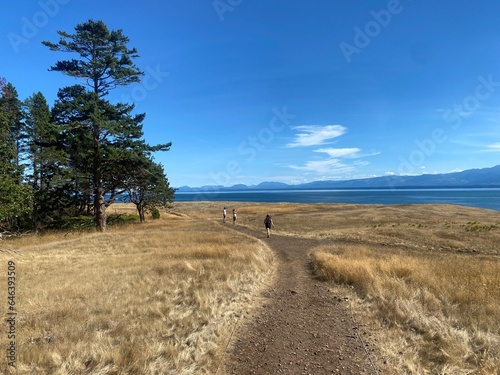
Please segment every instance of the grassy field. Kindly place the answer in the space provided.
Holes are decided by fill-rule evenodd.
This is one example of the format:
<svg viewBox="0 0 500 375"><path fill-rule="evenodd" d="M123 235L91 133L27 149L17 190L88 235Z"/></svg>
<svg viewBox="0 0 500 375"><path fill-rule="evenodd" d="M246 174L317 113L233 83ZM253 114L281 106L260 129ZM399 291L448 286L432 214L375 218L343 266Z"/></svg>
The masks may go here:
<svg viewBox="0 0 500 375"><path fill-rule="evenodd" d="M219 365L221 356L237 319L250 308L255 291L271 280L274 258L267 247L260 241L226 230L216 223L179 214L163 214L161 220L152 220L144 225L138 224L110 228L107 233L62 233L1 242L2 274L0 278L1 285L6 285L7 262L12 260L16 262L17 286L16 295L17 323L16 328L17 374L214 374ZM7 297L4 291L0 310L3 318L7 316ZM0 373L11 371L2 354ZM7 349L7 332L0 336L0 348Z"/></svg>
<svg viewBox="0 0 500 375"><path fill-rule="evenodd" d="M381 354L377 361L384 374L500 374L500 245L500 212L449 205L394 206L298 205L294 207L279 205L271 209L277 232L287 235L336 240L332 245L318 247L310 256L316 272L324 278L337 284L352 287L356 295L353 306L371 342ZM261 227L261 217L271 208L265 206L245 206L239 212L258 212L259 219L249 217L249 226Z"/></svg>
<svg viewBox="0 0 500 375"><path fill-rule="evenodd" d="M315 272L350 299L356 321L373 351L374 360L384 374L499 374L500 365L500 212L449 205L400 205L270 204L206 202L202 203L175 203L173 211L143 225L133 224L111 227L105 234L72 232L28 237L0 242L2 269L0 284L6 285L8 260L16 262L16 321L17 374L214 374L220 363L221 355L237 319L251 308L256 291L271 281L275 263L272 254L263 242L226 229L220 225L223 206L239 211L237 223L264 232L263 220L267 213L272 215L277 234L318 238L318 246L310 255ZM2 318L7 316L7 295L5 290L0 307ZM0 347L7 348L7 328L0 336ZM116 210L133 213L133 207L117 206ZM0 371L8 372L5 357L0 362Z"/></svg>
<svg viewBox="0 0 500 375"><path fill-rule="evenodd" d="M344 288L343 293L350 298L356 318L370 345L376 349L375 361L384 374L500 374L500 212L452 205L332 205L227 203L227 208L238 210L238 223L264 232L263 219L267 213L272 214L277 234L307 237L334 241L331 245L320 245L310 255L315 271L324 279ZM210 202L195 214L208 217L217 211L217 206Z"/></svg>

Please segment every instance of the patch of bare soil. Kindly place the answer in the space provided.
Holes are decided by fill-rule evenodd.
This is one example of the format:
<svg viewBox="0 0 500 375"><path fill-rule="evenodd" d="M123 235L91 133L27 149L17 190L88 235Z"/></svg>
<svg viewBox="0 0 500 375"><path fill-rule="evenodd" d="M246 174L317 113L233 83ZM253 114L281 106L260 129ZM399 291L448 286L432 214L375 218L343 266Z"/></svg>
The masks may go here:
<svg viewBox="0 0 500 375"><path fill-rule="evenodd" d="M235 229L252 236L264 239L278 256L278 266L275 282L266 290L262 292L260 305L248 316L242 318L235 330L225 355L225 364L220 368L219 374L308 374L377 374L376 370L372 367L366 351L358 336L349 311L349 296L338 295L327 284L314 276L307 253L313 248L324 243L318 240L274 235L267 239L263 231L259 233L243 227L230 225Z"/></svg>

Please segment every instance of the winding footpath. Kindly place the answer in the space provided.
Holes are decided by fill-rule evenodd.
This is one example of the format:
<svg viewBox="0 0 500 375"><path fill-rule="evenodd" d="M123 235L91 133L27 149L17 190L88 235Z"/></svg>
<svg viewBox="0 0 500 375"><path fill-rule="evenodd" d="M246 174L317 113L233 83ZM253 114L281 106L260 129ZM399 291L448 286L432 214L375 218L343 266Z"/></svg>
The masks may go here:
<svg viewBox="0 0 500 375"><path fill-rule="evenodd" d="M265 241L276 254L278 261L276 277L273 285L261 293L259 306L249 316L245 316L238 324L225 354L225 361L218 374L232 375L259 374L342 374L347 375L376 374L358 337L349 312L348 298L334 294L327 283L319 280L313 274L308 254L311 249L322 244L319 240L273 235L267 239L264 232L257 232L238 225L230 228Z"/></svg>

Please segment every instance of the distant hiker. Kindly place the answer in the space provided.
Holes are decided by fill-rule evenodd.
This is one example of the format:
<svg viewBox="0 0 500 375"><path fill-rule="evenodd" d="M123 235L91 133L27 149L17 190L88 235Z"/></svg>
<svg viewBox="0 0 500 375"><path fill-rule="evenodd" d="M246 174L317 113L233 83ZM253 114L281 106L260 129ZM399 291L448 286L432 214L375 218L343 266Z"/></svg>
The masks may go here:
<svg viewBox="0 0 500 375"><path fill-rule="evenodd" d="M226 221L226 217L227 213L226 208L225 206L223 209L223 223L227 222Z"/></svg>
<svg viewBox="0 0 500 375"><path fill-rule="evenodd" d="M233 209L232 212L233 220L233 224L235 224L237 217L237 213L235 209Z"/></svg>
<svg viewBox="0 0 500 375"><path fill-rule="evenodd" d="M269 238L271 233L271 229L274 225L271 216L268 214L267 214L265 219L264 222L266 230L267 236L267 238Z"/></svg>

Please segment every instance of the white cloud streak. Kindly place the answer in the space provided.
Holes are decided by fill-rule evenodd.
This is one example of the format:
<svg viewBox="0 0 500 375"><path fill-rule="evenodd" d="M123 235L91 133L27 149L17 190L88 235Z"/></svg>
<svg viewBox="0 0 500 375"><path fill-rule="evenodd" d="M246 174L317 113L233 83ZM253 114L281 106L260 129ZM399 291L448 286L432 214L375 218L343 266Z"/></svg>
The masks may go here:
<svg viewBox="0 0 500 375"><path fill-rule="evenodd" d="M301 170L318 174L325 176L330 176L347 173L355 170L357 166L365 165L369 162L360 161L356 161L352 163L345 163L342 159L354 159L362 157L360 154L361 150L358 148L321 148L313 151L315 152L328 154L328 159L308 161L302 166L290 165L289 167L296 170Z"/></svg>
<svg viewBox="0 0 500 375"><path fill-rule="evenodd" d="M346 133L347 129L343 126L339 125L328 125L324 126L316 125L303 125L301 126L293 127L293 130L297 130L301 132L297 134L295 140L287 145L287 147L302 147L315 146L323 144L327 141L338 137Z"/></svg>
<svg viewBox="0 0 500 375"><path fill-rule="evenodd" d="M496 142L496 143L491 144L487 146L488 151L499 152L500 152L500 142Z"/></svg>
<svg viewBox="0 0 500 375"><path fill-rule="evenodd" d="M317 174L325 175L329 175L349 172L354 170L354 166L347 165L342 163L339 159L327 159L325 160L311 161L307 161L305 165L301 166L297 166L291 165L290 168L304 171L313 172Z"/></svg>
<svg viewBox="0 0 500 375"><path fill-rule="evenodd" d="M362 151L358 148L321 148L313 151L316 152L320 153L324 153L328 154L331 158L339 158L343 157L348 158L352 158L359 157L359 152Z"/></svg>

